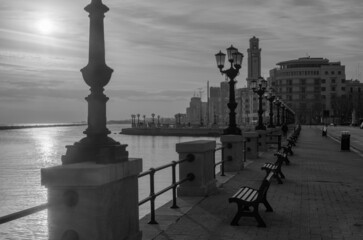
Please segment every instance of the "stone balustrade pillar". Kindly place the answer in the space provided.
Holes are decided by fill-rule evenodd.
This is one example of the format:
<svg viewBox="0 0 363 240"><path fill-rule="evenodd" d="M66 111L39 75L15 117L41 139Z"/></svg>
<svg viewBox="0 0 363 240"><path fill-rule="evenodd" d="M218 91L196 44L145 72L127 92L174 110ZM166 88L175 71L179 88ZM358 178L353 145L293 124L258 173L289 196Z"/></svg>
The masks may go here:
<svg viewBox="0 0 363 240"><path fill-rule="evenodd" d="M215 154L216 142L209 140L199 140L193 141L180 143L176 144L176 150L179 155L179 160L185 159L189 154L194 155L194 160L190 162L188 161L184 162L179 165L179 178L181 179L185 178L188 174L192 173L195 177L193 181L189 181L182 184L178 187L177 191L178 197L185 196L195 197L200 196L207 196L211 194L217 190L216 185L216 181L214 177L215 167Z"/></svg>
<svg viewBox="0 0 363 240"><path fill-rule="evenodd" d="M55 205L48 209L49 240L117 240L121 239L128 240L141 240L142 234L139 229L138 185L138 175L142 169L142 159L129 159L129 161L119 163L103 165L90 162L77 163L41 169L41 177L42 185L48 188L48 202ZM69 204L58 204L58 201L68 196L73 196L68 199Z"/></svg>
<svg viewBox="0 0 363 240"><path fill-rule="evenodd" d="M246 142L246 158L249 159L257 159L258 157L259 146L258 143L258 133L256 132L244 132L243 135Z"/></svg>
<svg viewBox="0 0 363 240"><path fill-rule="evenodd" d="M267 151L267 147L266 138L267 131L265 130L256 130L256 131L258 134L258 139L259 151Z"/></svg>
<svg viewBox="0 0 363 240"><path fill-rule="evenodd" d="M243 152L244 144L243 145L244 138L240 135L222 135L220 139L221 143L224 148L224 153L223 160L225 161L224 166L224 170L227 172L235 172L243 169L244 167L244 156Z"/></svg>

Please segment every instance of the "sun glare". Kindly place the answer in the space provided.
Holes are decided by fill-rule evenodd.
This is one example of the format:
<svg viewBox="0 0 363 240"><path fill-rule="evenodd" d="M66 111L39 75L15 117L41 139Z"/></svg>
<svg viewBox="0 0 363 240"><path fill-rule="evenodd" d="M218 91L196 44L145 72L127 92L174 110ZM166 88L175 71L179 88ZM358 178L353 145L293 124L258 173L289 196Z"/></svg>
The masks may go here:
<svg viewBox="0 0 363 240"><path fill-rule="evenodd" d="M36 25L37 30L42 34L47 35L49 35L54 32L55 28L55 26L53 22L51 20L47 19L42 19L38 21Z"/></svg>

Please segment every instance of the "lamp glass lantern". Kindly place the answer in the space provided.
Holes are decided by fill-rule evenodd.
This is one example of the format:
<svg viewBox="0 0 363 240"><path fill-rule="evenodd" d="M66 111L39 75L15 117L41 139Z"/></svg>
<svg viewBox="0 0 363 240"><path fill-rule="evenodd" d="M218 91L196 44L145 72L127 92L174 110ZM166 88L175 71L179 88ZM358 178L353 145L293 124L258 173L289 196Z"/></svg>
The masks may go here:
<svg viewBox="0 0 363 240"><path fill-rule="evenodd" d="M251 83L251 87L254 91L257 87L257 81L256 80L252 80Z"/></svg>
<svg viewBox="0 0 363 240"><path fill-rule="evenodd" d="M267 87L267 82L264 78L260 77L259 79L259 83L261 86L261 88L266 89Z"/></svg>
<svg viewBox="0 0 363 240"><path fill-rule="evenodd" d="M223 69L225 61L226 54L225 54L220 51L218 52L220 53L215 54L215 56L218 68Z"/></svg>
<svg viewBox="0 0 363 240"><path fill-rule="evenodd" d="M238 52L238 49L233 47L233 45L230 45L232 46L226 49L227 50L228 60L229 62L233 62L234 61L234 57L233 55Z"/></svg>
<svg viewBox="0 0 363 240"><path fill-rule="evenodd" d="M233 59L234 65L236 68L241 68L242 61L244 56L243 54L237 51L237 53L236 51L233 55Z"/></svg>

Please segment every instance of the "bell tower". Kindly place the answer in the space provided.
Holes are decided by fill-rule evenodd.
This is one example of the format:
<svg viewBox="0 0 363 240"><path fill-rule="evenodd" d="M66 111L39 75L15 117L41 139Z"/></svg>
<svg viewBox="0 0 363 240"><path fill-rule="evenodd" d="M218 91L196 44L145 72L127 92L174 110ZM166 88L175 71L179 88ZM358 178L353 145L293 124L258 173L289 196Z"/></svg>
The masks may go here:
<svg viewBox="0 0 363 240"><path fill-rule="evenodd" d="M246 81L247 79L247 86L249 89L250 85L250 82L254 79L258 79L261 75L261 48L259 48L259 39L254 36L250 39L250 46L248 50L247 48L248 56L248 75Z"/></svg>

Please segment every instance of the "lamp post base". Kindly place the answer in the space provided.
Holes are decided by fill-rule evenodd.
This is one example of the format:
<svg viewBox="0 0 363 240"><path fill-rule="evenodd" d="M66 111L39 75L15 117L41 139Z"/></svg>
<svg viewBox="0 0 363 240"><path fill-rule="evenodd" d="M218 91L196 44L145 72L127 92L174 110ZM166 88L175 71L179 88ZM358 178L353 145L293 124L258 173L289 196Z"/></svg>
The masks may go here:
<svg viewBox="0 0 363 240"><path fill-rule="evenodd" d="M66 154L62 156L62 164L70 164L82 162L95 162L99 164L107 164L123 162L128 160L128 151L126 150L127 144L121 144L109 137L104 137L96 140L86 137L81 140L71 145L66 146L67 150Z"/></svg>
<svg viewBox="0 0 363 240"><path fill-rule="evenodd" d="M242 133L241 129L237 127L229 127L223 130L223 135L241 135Z"/></svg>
<svg viewBox="0 0 363 240"><path fill-rule="evenodd" d="M259 125L255 127L255 130L266 130L266 126L262 125L261 126Z"/></svg>

